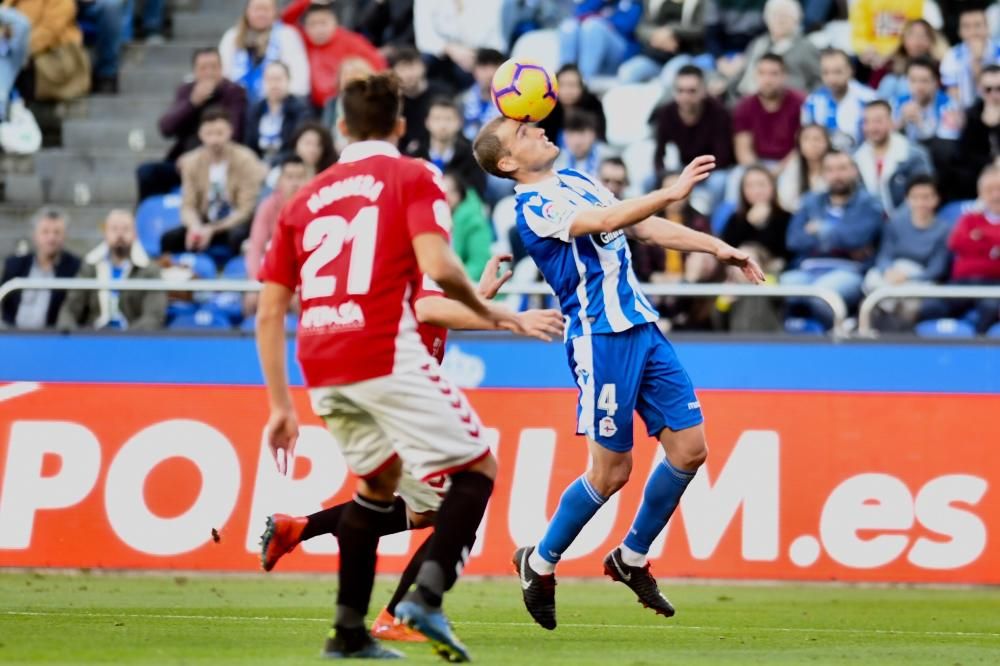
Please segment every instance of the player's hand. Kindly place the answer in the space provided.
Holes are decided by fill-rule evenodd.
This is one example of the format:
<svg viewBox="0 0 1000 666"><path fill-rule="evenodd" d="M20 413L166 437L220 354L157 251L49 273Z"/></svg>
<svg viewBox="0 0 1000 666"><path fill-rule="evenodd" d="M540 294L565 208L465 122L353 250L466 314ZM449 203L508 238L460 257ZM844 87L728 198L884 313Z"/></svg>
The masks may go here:
<svg viewBox="0 0 1000 666"><path fill-rule="evenodd" d="M524 335L526 334L517 313L503 306L489 303L484 305L486 309L485 318L491 322L498 328L506 330L519 335Z"/></svg>
<svg viewBox="0 0 1000 666"><path fill-rule="evenodd" d="M298 422L294 409L272 409L267 426L267 435L268 443L275 461L278 472L283 475L291 474L293 468L294 452L299 432Z"/></svg>
<svg viewBox="0 0 1000 666"><path fill-rule="evenodd" d="M524 336L533 337L547 342L563 336L564 320L559 310L551 309L540 310L534 309L522 312L517 315L524 330Z"/></svg>
<svg viewBox="0 0 1000 666"><path fill-rule="evenodd" d="M504 262L511 262L513 257L509 254L499 254L491 257L483 271L477 290L480 295L486 299L493 299L497 294L500 288L513 277L513 272L509 269L500 274L499 273L500 264Z"/></svg>
<svg viewBox="0 0 1000 666"><path fill-rule="evenodd" d="M740 268L743 274L748 281L753 284L762 284L765 280L765 276L759 265L745 252L728 245L723 245L716 253L716 257L721 263Z"/></svg>
<svg viewBox="0 0 1000 666"><path fill-rule="evenodd" d="M673 202L686 198L697 184L707 179L716 166L715 156L703 155L696 158L686 166L675 183L666 190Z"/></svg>

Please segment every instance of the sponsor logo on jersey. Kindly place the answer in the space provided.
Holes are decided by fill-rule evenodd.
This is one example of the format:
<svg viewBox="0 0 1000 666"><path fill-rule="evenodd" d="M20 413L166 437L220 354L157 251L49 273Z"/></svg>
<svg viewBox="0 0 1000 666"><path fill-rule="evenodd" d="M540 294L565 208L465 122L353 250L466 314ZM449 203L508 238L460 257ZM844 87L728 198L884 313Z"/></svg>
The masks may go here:
<svg viewBox="0 0 1000 666"><path fill-rule="evenodd" d="M599 234L594 234L592 237L596 243L603 247L606 247L613 244L619 245L622 243L615 243L624 237L624 232L620 230L610 232L603 232Z"/></svg>
<svg viewBox="0 0 1000 666"><path fill-rule="evenodd" d="M362 308L355 301L348 301L337 306L328 306L322 305L309 307L303 310L300 323L300 329L305 332L320 329L340 329L344 330L361 328L365 327L365 318Z"/></svg>

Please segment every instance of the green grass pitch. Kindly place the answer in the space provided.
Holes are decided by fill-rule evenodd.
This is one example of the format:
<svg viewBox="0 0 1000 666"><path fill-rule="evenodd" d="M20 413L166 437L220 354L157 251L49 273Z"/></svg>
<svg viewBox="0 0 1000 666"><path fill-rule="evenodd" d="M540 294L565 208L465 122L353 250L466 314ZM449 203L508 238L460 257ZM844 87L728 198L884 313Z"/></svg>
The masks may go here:
<svg viewBox="0 0 1000 666"><path fill-rule="evenodd" d="M464 580L448 600L449 613L477 663L526 665L571 664L657 665L720 664L1000 664L1000 589L959 590L780 585L769 586L663 585L680 612L671 620L660 619L636 604L627 588L608 582L561 582L558 591L560 628L549 633L533 625L522 607L516 580ZM0 664L238 664L242 666L323 663L318 657L332 608L334 581L331 577L201 577L100 574L1 573L0 578ZM443 663L424 646L403 646L411 664ZM379 581L372 609L387 600L389 581Z"/></svg>

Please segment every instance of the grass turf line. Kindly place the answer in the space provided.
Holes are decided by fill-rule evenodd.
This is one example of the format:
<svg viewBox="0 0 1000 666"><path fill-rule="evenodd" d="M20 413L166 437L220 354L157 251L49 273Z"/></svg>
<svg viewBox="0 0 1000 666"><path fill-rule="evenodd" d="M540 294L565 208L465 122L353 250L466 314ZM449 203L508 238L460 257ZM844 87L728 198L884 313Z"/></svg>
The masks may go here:
<svg viewBox="0 0 1000 666"><path fill-rule="evenodd" d="M531 624L522 604L516 580L463 581L448 601L448 612L478 664L685 664L1000 664L1000 589L932 590L928 589L824 587L665 586L680 615L667 621L639 607L625 587L607 582L564 582L558 588L560 629L549 633ZM0 574L0 663L9 664L288 664L317 663L333 602L332 581L264 576L248 578L19 574ZM425 646L402 646L411 663L442 664ZM373 601L373 612L388 599L389 585L380 582Z"/></svg>

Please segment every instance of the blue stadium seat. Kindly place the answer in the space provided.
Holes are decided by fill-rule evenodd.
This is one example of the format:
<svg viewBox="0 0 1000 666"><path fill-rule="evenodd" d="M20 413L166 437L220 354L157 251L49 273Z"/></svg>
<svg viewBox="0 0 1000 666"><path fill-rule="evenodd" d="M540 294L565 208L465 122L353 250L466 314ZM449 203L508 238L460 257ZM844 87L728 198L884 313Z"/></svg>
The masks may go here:
<svg viewBox="0 0 1000 666"><path fill-rule="evenodd" d="M717 236L721 236L730 217L736 211L735 206L730 202L723 200L716 205L712 213L710 221L712 233Z"/></svg>
<svg viewBox="0 0 1000 666"><path fill-rule="evenodd" d="M962 200L951 202L940 208L938 212L938 217L950 225L954 225L960 216L970 211L976 204L976 200Z"/></svg>
<svg viewBox="0 0 1000 666"><path fill-rule="evenodd" d="M168 326L168 329L175 330L228 330L232 328L232 325L228 318L221 313L212 308L201 308L188 313L179 315L172 320Z"/></svg>
<svg viewBox="0 0 1000 666"><path fill-rule="evenodd" d="M239 324L243 317L243 297L241 292L221 292L219 293L213 293L208 300L207 306L229 319L234 325Z"/></svg>
<svg viewBox="0 0 1000 666"><path fill-rule="evenodd" d="M236 256L227 261L222 271L222 277L226 279L238 280L247 279L248 277L245 260L243 256Z"/></svg>
<svg viewBox="0 0 1000 666"><path fill-rule="evenodd" d="M986 331L986 337L991 338L1000 338L1000 323L996 323Z"/></svg>
<svg viewBox="0 0 1000 666"><path fill-rule="evenodd" d="M823 323L815 319L798 317L790 317L785 320L784 324L785 332L794 335L822 335L826 333L826 328Z"/></svg>
<svg viewBox="0 0 1000 666"><path fill-rule="evenodd" d="M148 198L140 204L136 212L136 226L138 239L148 255L154 258L159 257L161 253L161 238L164 233L181 225L180 213L181 199L180 194L167 194Z"/></svg>
<svg viewBox="0 0 1000 666"><path fill-rule="evenodd" d="M168 303L166 311L166 321L168 325L177 317L187 315L193 314L198 308L197 304L191 301L170 300Z"/></svg>
<svg viewBox="0 0 1000 666"><path fill-rule="evenodd" d="M213 279L217 277L217 270L216 265L212 257L204 253L187 253L173 255L172 259L174 263L188 268L192 270L196 278L201 279Z"/></svg>
<svg viewBox="0 0 1000 666"><path fill-rule="evenodd" d="M971 338L975 337L976 333L975 327L967 321L948 318L921 321L915 328L915 332L919 337L932 338Z"/></svg>

